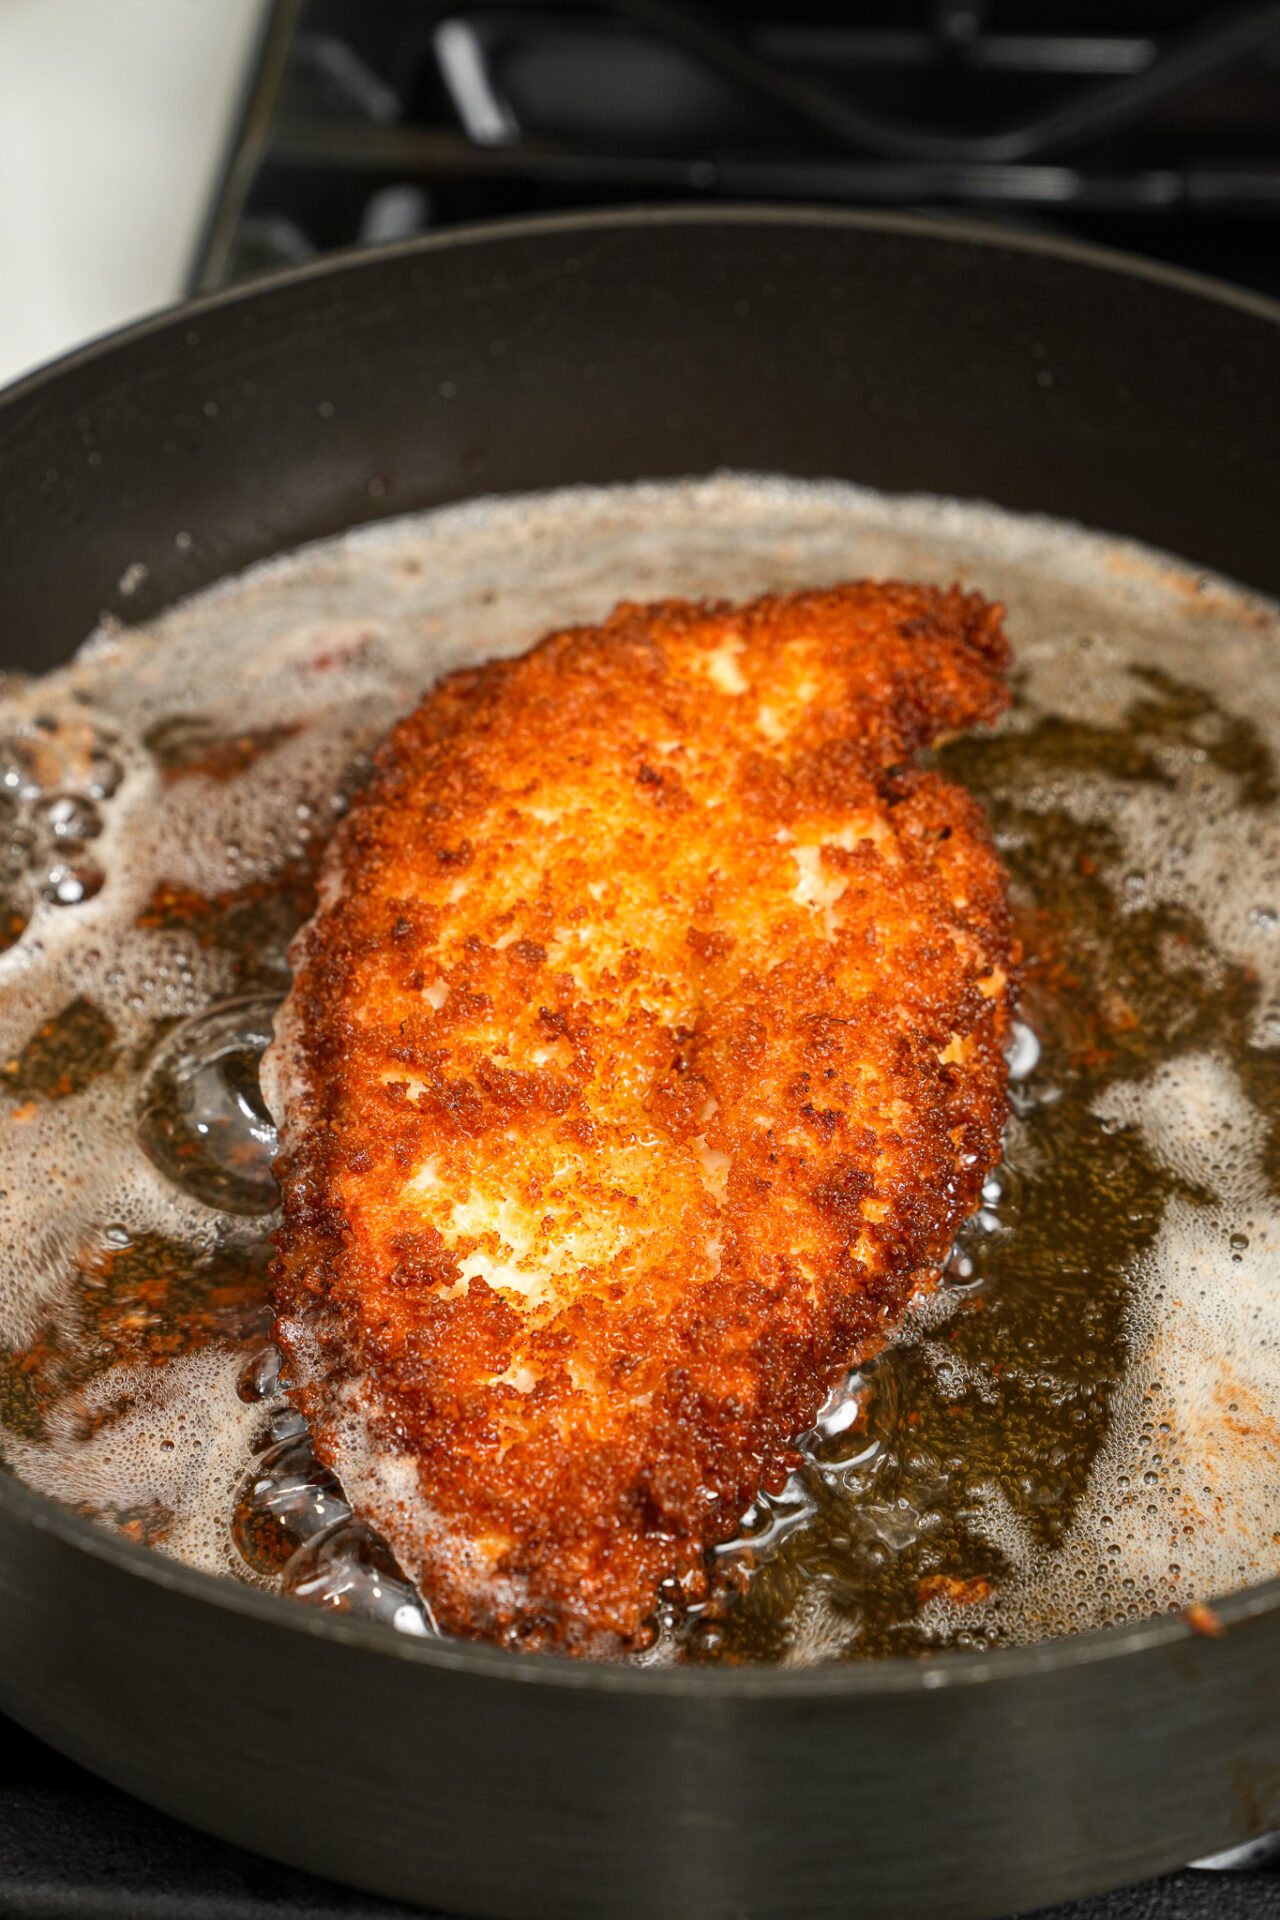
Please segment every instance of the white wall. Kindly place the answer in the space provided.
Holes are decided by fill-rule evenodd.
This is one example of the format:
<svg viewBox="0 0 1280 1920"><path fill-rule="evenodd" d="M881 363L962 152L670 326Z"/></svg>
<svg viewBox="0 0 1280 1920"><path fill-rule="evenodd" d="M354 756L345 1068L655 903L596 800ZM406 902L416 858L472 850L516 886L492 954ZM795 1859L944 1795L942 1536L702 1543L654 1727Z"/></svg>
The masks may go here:
<svg viewBox="0 0 1280 1920"><path fill-rule="evenodd" d="M0 0L0 384L88 338L178 298L235 115L265 0Z"/></svg>

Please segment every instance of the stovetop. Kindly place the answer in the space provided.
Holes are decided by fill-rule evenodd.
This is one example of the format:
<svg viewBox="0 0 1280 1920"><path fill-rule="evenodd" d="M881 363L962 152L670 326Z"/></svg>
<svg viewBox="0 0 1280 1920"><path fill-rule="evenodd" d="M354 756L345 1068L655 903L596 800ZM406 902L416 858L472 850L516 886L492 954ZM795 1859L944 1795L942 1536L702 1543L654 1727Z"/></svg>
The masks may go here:
<svg viewBox="0 0 1280 1920"><path fill-rule="evenodd" d="M1274 6L1226 13L1178 0L891 0L878 6L749 0L708 12L663 0L613 0L613 4L429 5L422 0L274 0L190 284L204 292L346 246L398 239L465 221L574 207L661 201L751 199L943 211L1120 245L1280 295L1280 43ZM419 1914L266 1862L144 1807L0 1719L0 1915L87 1920L286 1920ZM1280 1915L1280 1868L1274 1853L1244 1870L1192 1869L1050 1911L1055 1920L1251 1920Z"/></svg>

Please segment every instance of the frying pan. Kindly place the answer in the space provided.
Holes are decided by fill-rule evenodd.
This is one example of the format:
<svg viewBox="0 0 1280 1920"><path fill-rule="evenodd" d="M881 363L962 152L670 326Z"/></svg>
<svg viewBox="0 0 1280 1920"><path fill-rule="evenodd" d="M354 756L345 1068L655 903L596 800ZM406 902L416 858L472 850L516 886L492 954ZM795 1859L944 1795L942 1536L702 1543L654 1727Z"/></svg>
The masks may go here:
<svg viewBox="0 0 1280 1920"><path fill-rule="evenodd" d="M680 208L494 225L323 264L150 321L26 380L0 401L0 661L40 669L64 659L105 610L133 620L267 554L363 521L487 492L747 468L968 496L1075 518L1178 552L1269 592L1280 592L1280 307L1124 257L964 226L847 214ZM993 1916L1133 1880L1280 1825L1280 1582L1222 1600L1217 1639L1172 1616L1030 1648L811 1669L631 1669L417 1640L204 1576L97 1528L0 1475L0 1707L57 1747L163 1809L275 1858L373 1890L473 1915L522 1916ZM126 603L115 583L138 560L149 573Z"/></svg>

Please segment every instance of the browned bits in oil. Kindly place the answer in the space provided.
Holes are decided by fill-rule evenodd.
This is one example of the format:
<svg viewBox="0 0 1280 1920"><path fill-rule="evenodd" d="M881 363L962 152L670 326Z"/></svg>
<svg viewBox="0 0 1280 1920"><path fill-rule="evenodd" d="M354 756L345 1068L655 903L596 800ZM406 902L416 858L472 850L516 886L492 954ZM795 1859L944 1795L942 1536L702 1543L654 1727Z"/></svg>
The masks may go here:
<svg viewBox="0 0 1280 1920"><path fill-rule="evenodd" d="M922 1606L933 1599L942 1599L955 1607L968 1607L988 1598L992 1589L992 1582L984 1576L975 1576L968 1579L959 1579L953 1576L934 1574L923 1577L918 1583L917 1596Z"/></svg>
<svg viewBox="0 0 1280 1920"><path fill-rule="evenodd" d="M157 1366L212 1343L246 1347L260 1345L271 1321L268 1282L270 1244L223 1247L201 1255L184 1243L149 1234L135 1239L115 1228L114 1239L85 1251L64 1309L26 1349L0 1351L0 1422L30 1437L37 1437L52 1406L118 1364Z"/></svg>
<svg viewBox="0 0 1280 1920"><path fill-rule="evenodd" d="M233 963L236 992L288 985L287 949L294 934L314 909L314 858L290 864L272 880L255 881L244 887L210 897L166 882L157 886L138 917L137 926L148 931L189 930L204 945L227 955Z"/></svg>
<svg viewBox="0 0 1280 1920"><path fill-rule="evenodd" d="M54 1100L81 1093L99 1075L111 1069L117 1058L117 1038L113 1023L101 1009L82 996L44 1023L25 1045L20 1054L0 1066L0 1082L16 1095Z"/></svg>
<svg viewBox="0 0 1280 1920"><path fill-rule="evenodd" d="M173 1512L161 1502L153 1501L130 1507L115 1508L110 1515L119 1531L126 1537L142 1545L155 1547L160 1545L168 1538L173 1522Z"/></svg>
<svg viewBox="0 0 1280 1920"><path fill-rule="evenodd" d="M166 782L199 776L226 783L252 765L258 758L297 734L297 725L284 725L261 729L248 729L229 736L219 732L214 724L202 716L183 715L160 721L145 734L143 742L156 760Z"/></svg>

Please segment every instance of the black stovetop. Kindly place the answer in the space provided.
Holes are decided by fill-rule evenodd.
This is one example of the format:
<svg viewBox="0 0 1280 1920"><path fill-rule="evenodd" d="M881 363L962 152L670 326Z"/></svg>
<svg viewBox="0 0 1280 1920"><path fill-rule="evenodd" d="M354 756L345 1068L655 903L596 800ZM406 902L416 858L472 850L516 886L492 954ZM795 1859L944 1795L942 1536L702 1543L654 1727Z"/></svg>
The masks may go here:
<svg viewBox="0 0 1280 1920"><path fill-rule="evenodd" d="M640 201L759 199L954 212L1121 245L1280 295L1280 39L1251 30L1249 9L1224 15L1188 0L846 0L758 0L701 11L665 0L453 6L421 0L273 0L239 123L191 277L203 292L343 246L408 236L466 220ZM144 1807L0 1719L0 1915L46 1920L262 1920L423 1914L268 1863ZM1274 1863L1247 1871L1185 1871L1051 1911L1061 1920L1280 1920L1280 1872ZM1014 131L1001 150L971 144L992 126ZM1169 88L1170 56L1181 62L1182 87ZM971 143L940 152L933 135Z"/></svg>

